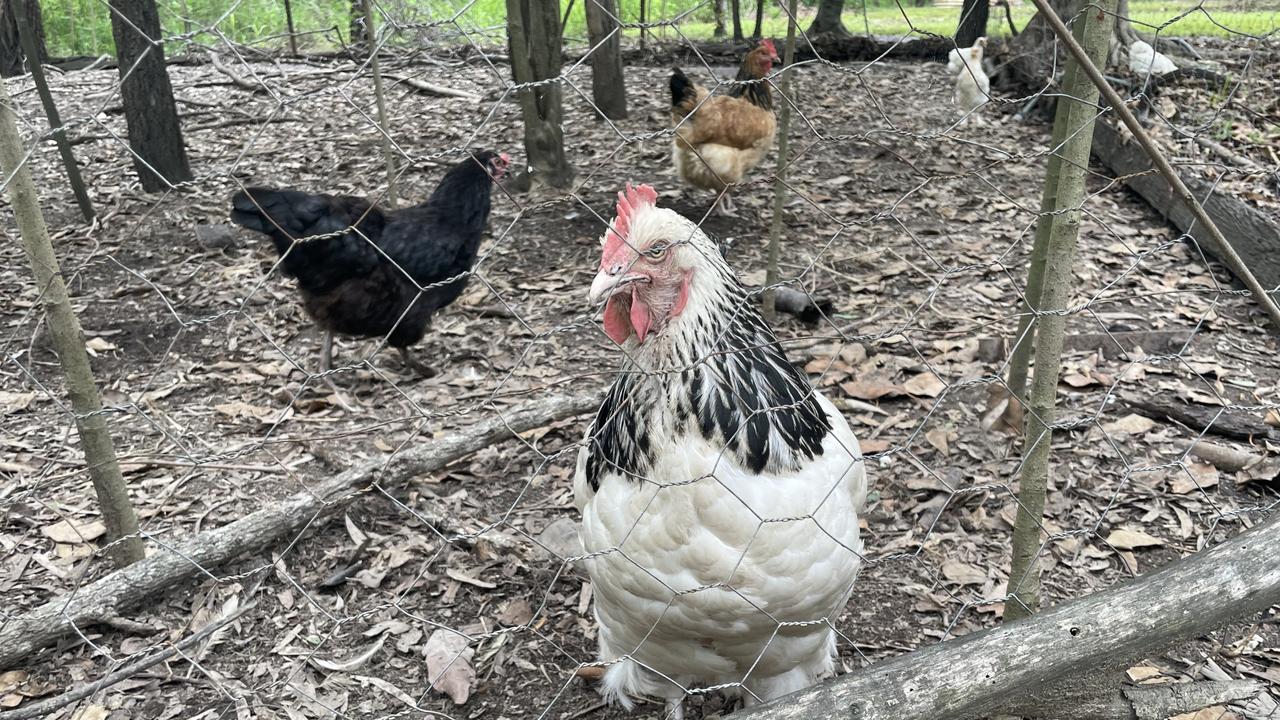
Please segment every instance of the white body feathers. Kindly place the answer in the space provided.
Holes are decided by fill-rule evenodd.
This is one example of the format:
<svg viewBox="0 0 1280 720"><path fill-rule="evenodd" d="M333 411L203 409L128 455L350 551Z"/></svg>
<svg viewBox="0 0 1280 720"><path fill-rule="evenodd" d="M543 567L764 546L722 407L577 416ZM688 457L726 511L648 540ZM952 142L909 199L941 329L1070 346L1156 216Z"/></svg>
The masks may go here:
<svg viewBox="0 0 1280 720"><path fill-rule="evenodd" d="M574 500L582 515L581 538L594 591L600 660L608 664L603 681L605 696L630 708L635 695L665 698L676 718L687 689L719 686L750 704L797 690L834 671L834 624L851 592L861 557L858 517L866 498L867 482L858 442L845 419L784 357L774 337L711 240L686 219L669 210L653 208L630 218L628 244L643 249L658 239L672 244L675 266L691 268L692 278L683 312L641 343L632 335L621 346L631 359L592 425L578 459Z"/></svg>
<svg viewBox="0 0 1280 720"><path fill-rule="evenodd" d="M948 57L948 72L955 78L954 101L963 115L962 123L971 115L977 118L976 111L989 101L990 81L982 66L986 38L980 38L973 47L951 50Z"/></svg>
<svg viewBox="0 0 1280 720"><path fill-rule="evenodd" d="M1128 47L1129 66L1131 71L1138 75L1145 76L1149 74L1156 75L1163 75L1177 69L1176 65L1167 56L1155 50L1153 46L1142 40L1136 40Z"/></svg>

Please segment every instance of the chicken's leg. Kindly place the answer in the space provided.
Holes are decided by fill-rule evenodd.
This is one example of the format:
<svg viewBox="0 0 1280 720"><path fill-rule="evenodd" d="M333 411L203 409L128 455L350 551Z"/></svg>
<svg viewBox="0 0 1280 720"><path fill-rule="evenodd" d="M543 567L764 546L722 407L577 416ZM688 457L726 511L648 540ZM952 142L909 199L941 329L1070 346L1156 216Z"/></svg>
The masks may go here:
<svg viewBox="0 0 1280 720"><path fill-rule="evenodd" d="M349 411L354 409L354 405L348 400L335 384L330 373L332 366L332 353L333 335L332 331L326 331L323 336L321 352L320 375L322 380L333 392L335 398L340 406Z"/></svg>
<svg viewBox="0 0 1280 720"><path fill-rule="evenodd" d="M425 379L433 377L437 374L436 370L418 361L409 350L406 346L398 348L405 366L413 370Z"/></svg>

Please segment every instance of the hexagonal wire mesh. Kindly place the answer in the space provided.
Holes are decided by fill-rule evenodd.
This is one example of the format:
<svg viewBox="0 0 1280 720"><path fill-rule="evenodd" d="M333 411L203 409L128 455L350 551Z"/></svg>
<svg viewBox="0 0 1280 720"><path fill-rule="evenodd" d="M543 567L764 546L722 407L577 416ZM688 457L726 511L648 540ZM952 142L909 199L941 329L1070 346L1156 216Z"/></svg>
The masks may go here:
<svg viewBox="0 0 1280 720"><path fill-rule="evenodd" d="M247 1L212 9L165 5L166 48L195 179L154 195L136 190L116 71L96 65L53 75L53 90L101 217L90 227L77 221L29 78L8 79L34 173L104 392L117 446L153 553L183 553L183 541L282 501L317 493L342 472L373 480L321 499L277 542L215 567L184 554L189 577L142 608L76 625L72 640L30 660L0 691L10 706L116 674L114 683L50 714L91 718L100 706L134 717L255 717L580 716L613 713L578 676L630 661L668 679L669 712L718 713L732 696L769 695L760 668L782 644L834 635L841 671L996 623L1008 598L1008 537L1017 504L1018 446L998 405L1019 306L1049 141L1032 108L1044 97L995 90L988 106L965 116L950 103L954 79L938 64L902 58L934 9L893 7L912 25L871 61L834 62L801 31L790 102L793 113L780 282L829 303L811 324L784 315L773 325L788 355L852 425L872 487L859 549L847 514L819 517L843 491L838 472L808 498L766 492L718 472L680 478L640 477L644 500L612 544L583 553L574 536L573 477L585 419L527 424L446 463L422 463L422 449L473 435L553 390L576 392L633 372L584 299L619 188L642 181L719 243L758 299L776 163L770 154L736 190L738 217L711 215L711 196L682 186L671 166L667 77L672 58L714 92L729 92L737 60L703 38L712 4L652 7L642 24L628 2L621 13L630 118L599 120L589 86L593 47L570 12L562 74L566 148L578 175L572 189L517 194L498 184L485 241L470 270L427 285L396 269L424 295L460 276L471 283L418 344L441 372L425 380L387 360L391 334L339 340L337 364L322 372L311 326L278 258L259 235L193 232L226 219L229 195L254 183L386 200L385 142L399 198L426 199L446 169L480 147L518 153L522 128L504 45L503 9L476 2L375 3L377 46L388 90L388 132L378 122L368 52L346 50L345 8L298 6L298 56L285 53L282 19ZM1280 433L1275 347L1250 300L1209 257L1102 169L1091 173L1072 306L1040 563L1051 600L1075 597L1221 540L1277 506L1273 464L1215 468L1196 447L1217 435L1253 453L1273 452ZM57 365L44 336L38 291L8 242L4 351L6 472L3 624L50 599L72 598L110 571ZM1275 21L1187 6L1187 13L1229 33L1188 49L1223 82L1150 90L1151 78L1128 76L1130 93L1146 93L1145 118L1183 171L1274 215L1275 202L1255 189L1274 182L1274 84L1266 81ZM672 656L700 626L680 611L706 599L736 621L748 660L691 680ZM1277 672L1276 656L1250 632L1223 631L1241 672ZM591 606L604 592L630 615L603 658ZM765 562L798 549L845 563L840 572ZM580 569L604 561L636 588L593 588ZM849 604L784 606L834 578ZM717 523L720 531L656 550L644 541ZM783 581L778 588L745 590L744 564ZM766 30L785 26L785 9L769 7ZM688 369L734 348L706 346ZM1194 676L1194 669L1165 662L1164 672ZM725 441L712 468L733 455ZM642 27L650 47L634 51Z"/></svg>

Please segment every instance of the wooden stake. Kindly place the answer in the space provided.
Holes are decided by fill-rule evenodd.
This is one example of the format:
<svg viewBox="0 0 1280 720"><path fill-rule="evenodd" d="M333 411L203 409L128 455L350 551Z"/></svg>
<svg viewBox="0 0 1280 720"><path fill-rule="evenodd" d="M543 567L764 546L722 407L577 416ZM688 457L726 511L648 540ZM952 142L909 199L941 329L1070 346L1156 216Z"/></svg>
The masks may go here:
<svg viewBox="0 0 1280 720"><path fill-rule="evenodd" d="M795 55L795 41L797 25L797 0L788 0L788 25L781 76L778 89L781 96L778 127L778 161L775 176L774 194L768 248L765 289L762 300L764 317L772 323L776 316L776 296L773 287L779 281L779 269L780 239L782 228L782 218L787 192L786 177L789 160L789 129L791 117L791 71Z"/></svg>
<svg viewBox="0 0 1280 720"><path fill-rule="evenodd" d="M1012 542L1012 562L1009 585L1012 597L1006 604L1004 619L1009 622L1037 611L1040 601L1040 581L1037 561L1042 547L1040 536L1048 478L1052 430L1066 319L1064 311L1071 296L1072 278L1086 191L1085 184L1092 143L1098 94L1081 71L1071 72L1071 66L1083 63L1068 62L1069 81L1059 102L1067 104L1065 137L1059 164L1055 208L1046 249L1043 286L1036 310L1045 314L1038 318L1035 351L1035 372L1026 418L1017 514ZM1101 6L1091 6L1085 15L1083 35L1089 53L1084 57L1105 61L1117 0L1101 0Z"/></svg>
<svg viewBox="0 0 1280 720"><path fill-rule="evenodd" d="M1095 63L1090 60L1084 49L1073 37L1051 6L1044 0L1032 0L1041 15L1094 85L1144 150L1178 197L1190 208L1197 222L1202 225L1221 249L1222 258L1236 276L1242 280L1254 298L1272 320L1274 332L1280 335L1280 309L1239 256L1163 154L1121 98L1109 84Z"/></svg>
<svg viewBox="0 0 1280 720"><path fill-rule="evenodd" d="M20 139L7 88L0 79L0 168L9 179L8 191L24 249L30 263L55 349L62 367L80 441L111 546L110 555L121 566L140 560L144 557L143 543L138 534L138 523L117 460L86 349L82 330L72 307L51 242Z"/></svg>
<svg viewBox="0 0 1280 720"><path fill-rule="evenodd" d="M387 181L387 189L385 205L393 210L397 205L396 182L396 166L391 139L391 128L387 114L383 82L378 54L378 44L375 30L373 5L376 0L364 0L363 5L365 21L365 29L370 56L370 64L373 77L378 120L381 131L381 142L386 167Z"/></svg>

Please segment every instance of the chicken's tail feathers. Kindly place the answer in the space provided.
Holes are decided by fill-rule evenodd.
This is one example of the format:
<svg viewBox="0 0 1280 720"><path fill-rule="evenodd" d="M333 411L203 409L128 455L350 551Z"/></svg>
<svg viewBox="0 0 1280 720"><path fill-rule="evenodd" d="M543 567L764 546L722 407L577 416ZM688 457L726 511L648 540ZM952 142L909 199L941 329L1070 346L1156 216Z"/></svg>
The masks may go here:
<svg viewBox="0 0 1280 720"><path fill-rule="evenodd" d="M611 705L619 705L628 712L634 709L635 703L631 696L631 692L638 692L645 682L641 674L644 670L636 663L628 658L623 658L607 668L602 679L600 691L606 702Z"/></svg>
<svg viewBox="0 0 1280 720"><path fill-rule="evenodd" d="M680 68L675 68L669 82L672 98L672 104L673 110L681 110L686 114L691 111L696 103L697 93L697 87L683 72Z"/></svg>

